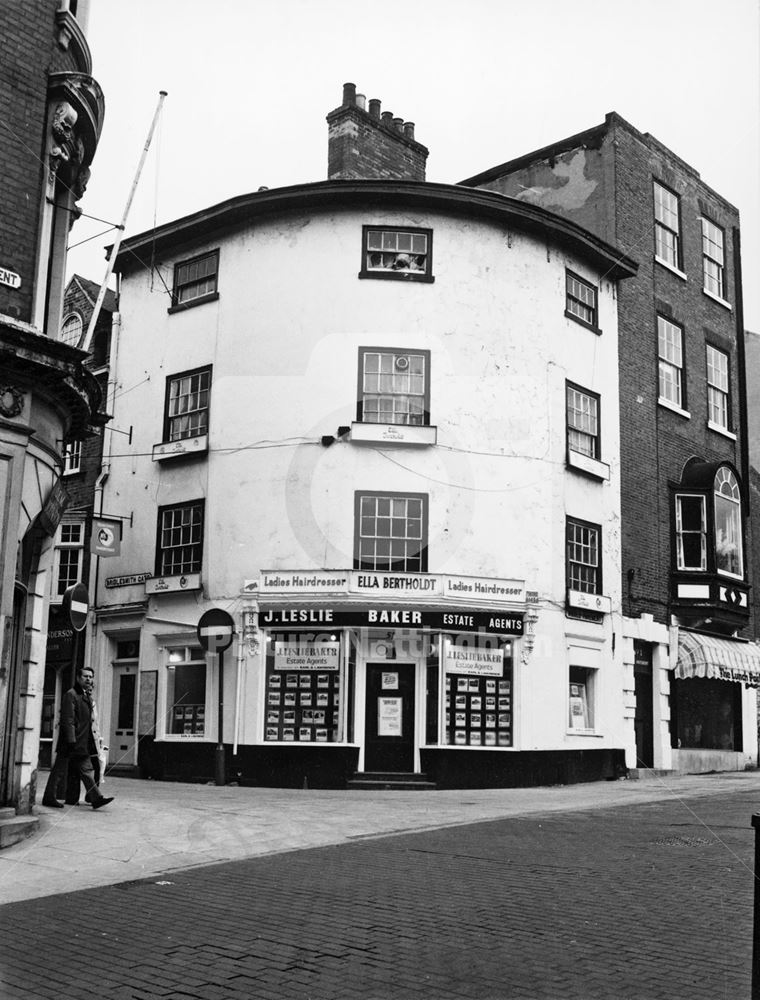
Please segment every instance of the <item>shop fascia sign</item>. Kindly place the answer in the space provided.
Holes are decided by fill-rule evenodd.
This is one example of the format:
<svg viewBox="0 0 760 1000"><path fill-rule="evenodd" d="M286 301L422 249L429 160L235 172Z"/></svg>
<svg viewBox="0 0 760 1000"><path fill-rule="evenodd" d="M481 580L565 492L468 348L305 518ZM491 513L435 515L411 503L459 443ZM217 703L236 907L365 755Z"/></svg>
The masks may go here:
<svg viewBox="0 0 760 1000"><path fill-rule="evenodd" d="M487 602L512 604L525 602L525 582L519 580L427 574L398 574L368 571L263 571L259 578L245 581L243 593L257 595L283 594L310 595L322 593L353 594L389 597L404 595L408 597L442 599L466 603Z"/></svg>
<svg viewBox="0 0 760 1000"><path fill-rule="evenodd" d="M0 284L16 289L20 287L21 283L21 277L16 273L0 266Z"/></svg>
<svg viewBox="0 0 760 1000"><path fill-rule="evenodd" d="M345 627L394 628L425 629L455 632L483 632L502 635L522 635L524 614L520 613L499 613L473 609L450 611L383 605L374 607L370 606L359 609L346 609L335 606L325 606L304 608L292 607L263 607L259 614L259 626L265 629L286 628L304 630L322 630Z"/></svg>

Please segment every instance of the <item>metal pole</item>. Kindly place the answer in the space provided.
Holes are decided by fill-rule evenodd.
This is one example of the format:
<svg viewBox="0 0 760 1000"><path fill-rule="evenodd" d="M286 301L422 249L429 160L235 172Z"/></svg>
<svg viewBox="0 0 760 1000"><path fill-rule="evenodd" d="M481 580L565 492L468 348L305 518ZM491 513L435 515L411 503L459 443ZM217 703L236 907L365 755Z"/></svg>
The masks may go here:
<svg viewBox="0 0 760 1000"><path fill-rule="evenodd" d="M751 1000L760 1000L760 814L755 813L752 817L751 823L755 830L754 894L753 931L752 976L751 985Z"/></svg>
<svg viewBox="0 0 760 1000"><path fill-rule="evenodd" d="M215 753L215 785L221 786L226 784L225 776L226 777L225 754L223 742L223 650L218 653L219 674L218 678L219 686L218 711L218 742Z"/></svg>
<svg viewBox="0 0 760 1000"><path fill-rule="evenodd" d="M151 142L164 100L167 95L167 91L160 91L159 99L149 131L138 165L136 173L116 236L108 261L105 275L99 291L86 334L83 342L78 345L83 351L89 351L90 346L101 307L107 290L107 286L116 260L131 205Z"/></svg>

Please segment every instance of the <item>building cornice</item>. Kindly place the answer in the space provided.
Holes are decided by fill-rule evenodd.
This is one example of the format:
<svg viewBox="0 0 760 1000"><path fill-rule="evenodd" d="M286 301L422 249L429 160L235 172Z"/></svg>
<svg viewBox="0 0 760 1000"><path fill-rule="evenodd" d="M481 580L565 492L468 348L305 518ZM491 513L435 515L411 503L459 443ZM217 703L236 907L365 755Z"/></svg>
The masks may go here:
<svg viewBox="0 0 760 1000"><path fill-rule="evenodd" d="M639 265L617 249L576 224L545 209L487 190L440 183L393 181L350 181L319 182L265 190L236 197L138 235L122 243L114 268L123 274L139 266L148 266L154 252L169 253L174 249L247 224L258 218L295 212L323 212L360 207L411 208L481 219L529 234L584 258L613 280L634 276Z"/></svg>

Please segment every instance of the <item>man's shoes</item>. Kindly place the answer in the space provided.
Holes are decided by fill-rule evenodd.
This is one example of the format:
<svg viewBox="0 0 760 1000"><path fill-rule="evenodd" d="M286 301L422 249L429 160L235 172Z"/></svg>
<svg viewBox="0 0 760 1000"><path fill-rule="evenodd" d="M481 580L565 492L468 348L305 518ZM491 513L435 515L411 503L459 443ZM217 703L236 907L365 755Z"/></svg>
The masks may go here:
<svg viewBox="0 0 760 1000"><path fill-rule="evenodd" d="M101 797L96 801L92 804L94 809L98 809L108 804L113 801L113 797Z"/></svg>
<svg viewBox="0 0 760 1000"><path fill-rule="evenodd" d="M42 804L43 806L51 808L56 808L63 809L65 804L54 799L48 800L43 799Z"/></svg>

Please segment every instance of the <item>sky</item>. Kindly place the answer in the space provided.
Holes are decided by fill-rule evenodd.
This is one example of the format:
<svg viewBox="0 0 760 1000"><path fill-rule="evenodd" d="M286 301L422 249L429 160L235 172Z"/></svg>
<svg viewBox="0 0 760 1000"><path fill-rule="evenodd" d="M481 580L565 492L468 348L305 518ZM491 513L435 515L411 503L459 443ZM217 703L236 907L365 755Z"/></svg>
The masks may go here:
<svg viewBox="0 0 760 1000"><path fill-rule="evenodd" d="M355 82L358 92L381 100L383 110L416 124L415 138L429 148L427 180L452 183L601 123L613 109L642 132L649 132L699 171L702 179L741 211L746 328L760 331L760 0L438 0L214 0L91 0L88 34L95 77L105 92L106 116L89 186L80 205L86 215L71 231L69 269L100 283L106 271L104 248L115 236L102 230L121 221L162 89L167 95L126 222L125 238L232 197L256 190L327 179L327 113L341 104L343 82Z"/></svg>

